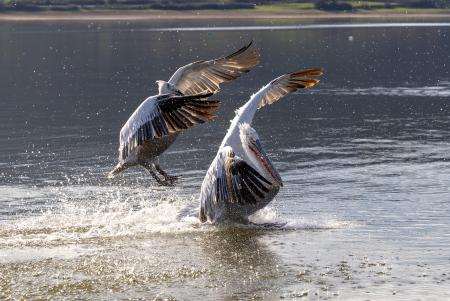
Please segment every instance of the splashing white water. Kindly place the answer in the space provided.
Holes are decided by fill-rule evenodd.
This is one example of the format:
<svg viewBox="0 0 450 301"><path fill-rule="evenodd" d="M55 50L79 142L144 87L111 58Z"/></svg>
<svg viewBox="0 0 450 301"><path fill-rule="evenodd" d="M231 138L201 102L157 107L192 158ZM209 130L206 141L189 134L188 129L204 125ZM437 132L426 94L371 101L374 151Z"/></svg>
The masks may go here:
<svg viewBox="0 0 450 301"><path fill-rule="evenodd" d="M80 187L44 188L39 190L41 197L53 200L56 204L42 213L25 216L19 216L12 220L0 222L0 247L10 248L23 247L56 247L95 241L99 242L109 239L118 239L122 237L143 237L161 234L184 234L194 232L200 232L213 231L218 228L211 225L202 225L196 215L198 209L196 197L181 197L175 192L169 195L155 191L151 191L135 188L85 186ZM284 219L274 207L268 206L249 218L253 225L244 227L253 227L264 224L263 228L295 230L300 229L326 229L346 226L346 224L338 222L332 219L313 219L309 220L298 218Z"/></svg>

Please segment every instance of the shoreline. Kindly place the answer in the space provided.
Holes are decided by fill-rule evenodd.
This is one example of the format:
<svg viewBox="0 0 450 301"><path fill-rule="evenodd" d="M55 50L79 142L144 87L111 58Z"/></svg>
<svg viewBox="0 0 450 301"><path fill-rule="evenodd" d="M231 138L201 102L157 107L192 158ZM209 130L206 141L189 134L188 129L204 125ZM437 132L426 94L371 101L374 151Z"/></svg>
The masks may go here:
<svg viewBox="0 0 450 301"><path fill-rule="evenodd" d="M20 22L33 21L140 21L163 20L188 20L229 19L302 19L388 19L434 19L439 18L443 19L450 18L450 10L434 12L428 12L421 10L417 12L405 10L405 12L389 12L389 11L338 13L333 13L317 11L283 12L265 12L249 10L226 10L214 11L208 10L186 11L152 10L86 10L88 11L66 12L53 11L37 12L6 12L0 13L0 21L16 21Z"/></svg>

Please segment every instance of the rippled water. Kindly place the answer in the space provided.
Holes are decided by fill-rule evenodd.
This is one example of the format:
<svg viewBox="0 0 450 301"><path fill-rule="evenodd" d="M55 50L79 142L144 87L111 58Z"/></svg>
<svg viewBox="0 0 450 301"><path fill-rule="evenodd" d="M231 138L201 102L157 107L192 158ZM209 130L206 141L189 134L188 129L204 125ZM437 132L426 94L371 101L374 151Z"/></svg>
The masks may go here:
<svg viewBox="0 0 450 301"><path fill-rule="evenodd" d="M450 29L447 25L413 26L382 26L360 25L298 24L292 21L228 22L212 21L205 27L222 27L221 31L206 30L203 22L162 21L127 23L0 23L0 123L0 299L89 299L250 300L300 299L305 300L443 300L450 299L450 228L449 223L450 97ZM171 173L183 175L180 184L172 190L157 186L144 170L134 169L111 181L104 177L115 163L119 128L143 98L156 92L155 79L167 79L176 68L190 61L226 54L252 40L261 48L262 64L244 78L225 86L217 97L222 103L217 121L187 130L161 159L161 165ZM201 182L236 108L265 83L283 73L305 67L324 67L326 72L320 84L312 90L299 92L258 113L254 125L286 184L275 201L253 217L253 226L221 227L200 224L196 218L185 214L186 208L195 208ZM172 28L204 28L198 31L168 30Z"/></svg>

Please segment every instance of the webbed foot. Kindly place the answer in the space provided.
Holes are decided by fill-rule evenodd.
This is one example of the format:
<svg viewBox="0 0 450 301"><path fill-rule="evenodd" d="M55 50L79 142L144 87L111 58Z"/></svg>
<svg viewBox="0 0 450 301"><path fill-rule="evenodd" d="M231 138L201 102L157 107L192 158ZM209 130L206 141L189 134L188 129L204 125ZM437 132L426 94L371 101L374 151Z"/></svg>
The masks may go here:
<svg viewBox="0 0 450 301"><path fill-rule="evenodd" d="M154 163L155 170L156 169L164 178L163 183L165 183L160 185L169 186L174 186L176 182L180 179L180 176L172 176L168 174L163 170L161 168L158 163Z"/></svg>

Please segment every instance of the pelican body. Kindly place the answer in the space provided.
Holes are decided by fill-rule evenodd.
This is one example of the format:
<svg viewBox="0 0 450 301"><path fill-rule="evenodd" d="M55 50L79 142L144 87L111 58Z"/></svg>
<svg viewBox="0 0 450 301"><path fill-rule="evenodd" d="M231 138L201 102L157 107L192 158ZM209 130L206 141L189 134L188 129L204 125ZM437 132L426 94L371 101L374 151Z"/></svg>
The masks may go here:
<svg viewBox="0 0 450 301"><path fill-rule="evenodd" d="M258 109L266 105L271 104L286 95L300 89L314 86L320 80L310 77L322 76L322 69L314 68L286 74L275 79L251 96L249 101L236 111L236 114L203 181L200 194L200 208L199 217L201 222L222 223L229 222L248 223L248 216L263 208L272 201L283 184L281 177L263 148L257 133L251 126L255 114Z"/></svg>
<svg viewBox="0 0 450 301"><path fill-rule="evenodd" d="M172 75L168 82L160 80L157 81L159 95L152 96L143 101L130 117L120 131L119 161L116 167L107 176L112 178L131 166L141 166L148 170L155 180L161 185L172 185L177 178L169 175L160 168L158 158L174 141L181 132L197 124L212 120L216 117L213 113L219 105L219 101L206 100L218 91L221 83L237 79L259 63L259 53L257 49L247 52L252 43L227 56L212 60L194 62L180 68Z"/></svg>

